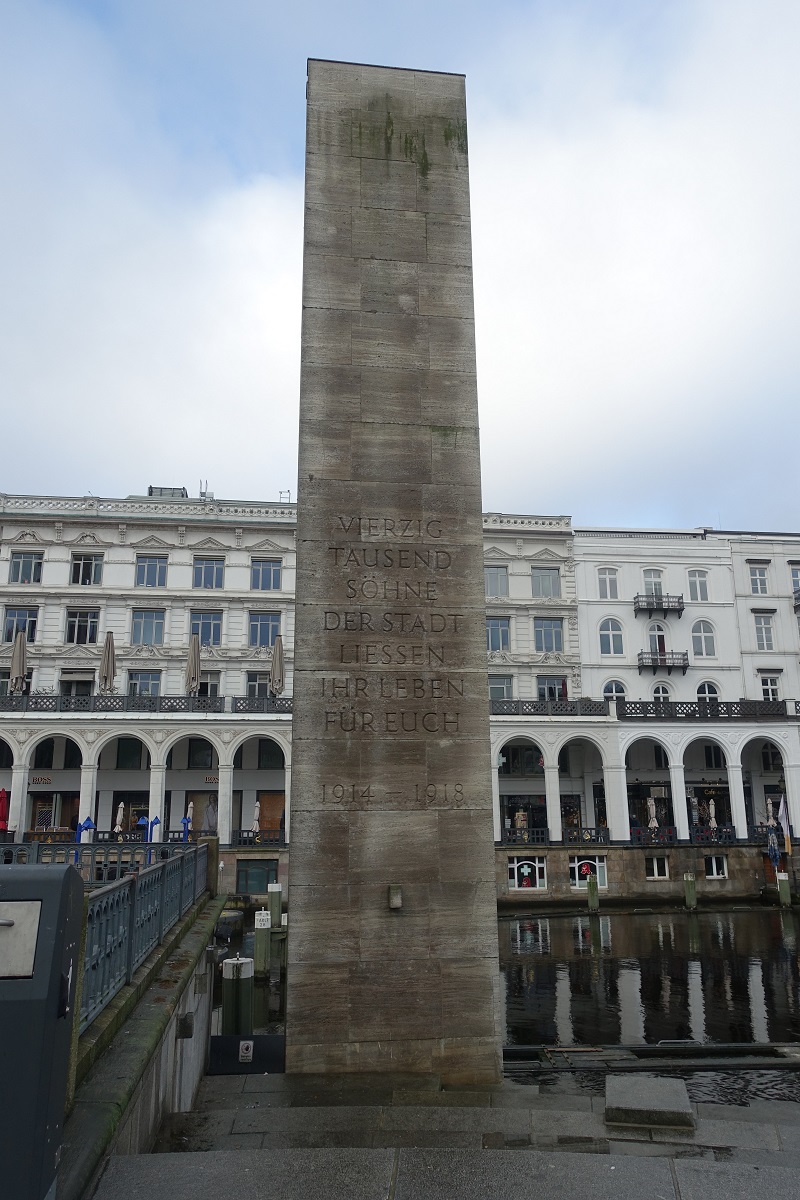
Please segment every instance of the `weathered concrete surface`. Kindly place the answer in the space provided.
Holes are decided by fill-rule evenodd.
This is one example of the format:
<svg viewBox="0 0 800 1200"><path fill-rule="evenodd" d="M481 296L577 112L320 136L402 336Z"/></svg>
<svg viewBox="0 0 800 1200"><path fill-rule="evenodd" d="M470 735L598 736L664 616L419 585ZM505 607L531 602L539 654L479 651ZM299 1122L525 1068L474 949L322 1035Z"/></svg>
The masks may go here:
<svg viewBox="0 0 800 1200"><path fill-rule="evenodd" d="M292 1072L406 1070L466 1083L500 1078L500 1044L477 413L464 77L459 76L314 61L309 62L297 565L298 574L295 653L286 1069ZM400 887L402 906L389 909L388 886Z"/></svg>
<svg viewBox="0 0 800 1200"><path fill-rule="evenodd" d="M694 1129L695 1119L685 1083L682 1079L661 1077L644 1074L607 1075L605 1117L606 1124L657 1126Z"/></svg>
<svg viewBox="0 0 800 1200"><path fill-rule="evenodd" d="M781 1165L780 1154L771 1166L705 1161L672 1161L667 1157L636 1158L621 1154L544 1153L533 1150L482 1149L470 1146L447 1148L365 1148L348 1145L303 1149L257 1149L242 1143L233 1149L195 1155L177 1154L111 1160L94 1200L211 1200L221 1195L234 1195L240 1200L394 1200L484 1200L488 1197L508 1195L524 1200L585 1200L587 1194L600 1200L754 1200L768 1194L772 1200L795 1200L797 1190L795 1169Z"/></svg>
<svg viewBox="0 0 800 1200"><path fill-rule="evenodd" d="M165 961L157 950L151 957L159 968L154 977L148 970L150 983L124 1021L114 1025L116 1032L103 1055L96 1059L76 1093L74 1105L65 1122L58 1178L58 1200L81 1200L91 1194L91 1182L107 1153L137 1154L149 1149L166 1113L176 1108L189 1109L204 1070L211 1008L210 968L205 965L205 951L224 903L224 897L200 906L182 926L184 937ZM176 1041L175 1028L178 1016L189 1010L195 1014L194 1038Z"/></svg>

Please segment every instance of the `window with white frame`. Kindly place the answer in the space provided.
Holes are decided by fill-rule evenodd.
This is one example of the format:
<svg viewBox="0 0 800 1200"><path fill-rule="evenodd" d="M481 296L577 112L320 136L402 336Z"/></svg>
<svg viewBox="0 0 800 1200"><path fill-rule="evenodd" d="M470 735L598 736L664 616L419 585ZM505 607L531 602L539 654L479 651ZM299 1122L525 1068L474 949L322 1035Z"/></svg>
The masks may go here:
<svg viewBox="0 0 800 1200"><path fill-rule="evenodd" d="M512 676L508 675L490 675L488 676L489 682L489 692L490 700L504 701L513 699L513 689Z"/></svg>
<svg viewBox="0 0 800 1200"><path fill-rule="evenodd" d="M618 599L618 571L614 568L600 568L598 571L598 583L599 597L602 599Z"/></svg>
<svg viewBox="0 0 800 1200"><path fill-rule="evenodd" d="M252 558L251 563L251 590L281 590L281 560L274 559Z"/></svg>
<svg viewBox="0 0 800 1200"><path fill-rule="evenodd" d="M249 642L250 646L267 647L274 646L276 638L280 634L281 622L280 613L264 612L251 612L249 616Z"/></svg>
<svg viewBox="0 0 800 1200"><path fill-rule="evenodd" d="M5 610L5 619L3 641L8 642L14 642L18 632L25 632L27 642L35 642L38 612L38 607L13 607L7 606Z"/></svg>
<svg viewBox="0 0 800 1200"><path fill-rule="evenodd" d="M561 596L560 575L558 568L544 568L533 566L531 572L532 594L533 598L557 598Z"/></svg>
<svg viewBox="0 0 800 1200"><path fill-rule="evenodd" d="M103 554L73 554L71 562L71 583L85 586L100 585L102 581Z"/></svg>
<svg viewBox="0 0 800 1200"><path fill-rule="evenodd" d="M164 635L165 610L134 609L132 615L131 645L163 645Z"/></svg>
<svg viewBox="0 0 800 1200"><path fill-rule="evenodd" d="M31 552L12 552L10 561L9 582L15 584L22 584L41 583L43 558L43 553Z"/></svg>
<svg viewBox="0 0 800 1200"><path fill-rule="evenodd" d="M563 648L563 632L561 619L534 618L534 643L536 652L561 652Z"/></svg>
<svg viewBox="0 0 800 1200"><path fill-rule="evenodd" d="M775 675L767 675L761 674L760 681L763 701L776 702L780 700L780 695L779 676Z"/></svg>
<svg viewBox="0 0 800 1200"><path fill-rule="evenodd" d="M168 557L164 555L146 554L137 554L136 559L135 586L151 588L166 586Z"/></svg>
<svg viewBox="0 0 800 1200"><path fill-rule="evenodd" d="M610 701L624 700L626 696L624 684L618 680L610 680L603 686L603 697Z"/></svg>
<svg viewBox="0 0 800 1200"><path fill-rule="evenodd" d="M791 585L793 594L800 592L800 565L790 565L791 577Z"/></svg>
<svg viewBox="0 0 800 1200"><path fill-rule="evenodd" d="M663 683L659 683L654 686L653 691L653 699L658 703L663 703L669 701L671 697L669 686Z"/></svg>
<svg viewBox="0 0 800 1200"><path fill-rule="evenodd" d="M601 655L624 655L622 624L614 618L607 618L600 623L599 629L600 651Z"/></svg>
<svg viewBox="0 0 800 1200"><path fill-rule="evenodd" d="M572 888L586 889L588 879L593 876L597 878L598 888L607 888L606 856L581 855L583 856L570 856L569 861L570 883Z"/></svg>
<svg viewBox="0 0 800 1200"><path fill-rule="evenodd" d="M97 643L99 624L99 610L67 610L66 637L66 642L72 644L93 644Z"/></svg>
<svg viewBox="0 0 800 1200"><path fill-rule="evenodd" d="M505 565L501 566L484 566L485 590L486 597L504 597L508 595L508 568Z"/></svg>
<svg viewBox="0 0 800 1200"><path fill-rule="evenodd" d="M508 857L508 885L510 890L525 889L534 889L543 890L547 888L546 869L546 857L542 856L534 857Z"/></svg>
<svg viewBox="0 0 800 1200"><path fill-rule="evenodd" d="M708 572L701 569L693 569L688 572L689 594L690 601L697 602L707 602L709 597L708 590Z"/></svg>
<svg viewBox="0 0 800 1200"><path fill-rule="evenodd" d="M652 622L648 628L648 645L650 653L661 655L666 654L667 644L667 633L666 626L660 622Z"/></svg>
<svg viewBox="0 0 800 1200"><path fill-rule="evenodd" d="M762 651L771 651L774 649L773 626L772 615L768 614L760 614L756 613L754 616L757 650Z"/></svg>
<svg viewBox="0 0 800 1200"><path fill-rule="evenodd" d="M725 855L711 855L705 857L704 861L705 865L705 875L706 879L723 879L727 878L727 859Z"/></svg>
<svg viewBox="0 0 800 1200"><path fill-rule="evenodd" d="M663 572L658 569L646 569L643 573L644 587L645 595L656 597L661 597L663 594L663 587L662 580Z"/></svg>
<svg viewBox="0 0 800 1200"><path fill-rule="evenodd" d="M510 645L509 618L486 618L487 652L495 652L508 650Z"/></svg>
<svg viewBox="0 0 800 1200"><path fill-rule="evenodd" d="M219 696L220 680L220 671L204 671L200 673L198 695L202 697L208 697L213 698Z"/></svg>
<svg viewBox="0 0 800 1200"><path fill-rule="evenodd" d="M701 620L694 623L692 627L692 644L695 657L715 657L715 640L713 627L709 621Z"/></svg>
<svg viewBox="0 0 800 1200"><path fill-rule="evenodd" d="M128 672L128 694L132 696L158 696L160 692L161 672L149 670L134 670Z"/></svg>
<svg viewBox="0 0 800 1200"><path fill-rule="evenodd" d="M270 673L267 671L263 672L247 672L247 696L252 699L268 697L270 692Z"/></svg>
<svg viewBox="0 0 800 1200"><path fill-rule="evenodd" d="M222 621L222 611L192 611L191 616L191 634L197 634L201 646L207 645L216 646L221 645Z"/></svg>
<svg viewBox="0 0 800 1200"><path fill-rule="evenodd" d="M668 856L663 855L645 856L645 869L646 879L652 881L669 879L669 863Z"/></svg>
<svg viewBox="0 0 800 1200"><path fill-rule="evenodd" d="M768 592L768 569L766 565L749 565L751 593L755 595L766 595Z"/></svg>
<svg viewBox="0 0 800 1200"><path fill-rule="evenodd" d="M568 697L567 686L567 678L564 676L537 676L537 698L541 701L551 701L566 700Z"/></svg>
<svg viewBox="0 0 800 1200"><path fill-rule="evenodd" d="M215 558L195 557L193 563L193 587L204 589L222 589L224 585L224 558Z"/></svg>

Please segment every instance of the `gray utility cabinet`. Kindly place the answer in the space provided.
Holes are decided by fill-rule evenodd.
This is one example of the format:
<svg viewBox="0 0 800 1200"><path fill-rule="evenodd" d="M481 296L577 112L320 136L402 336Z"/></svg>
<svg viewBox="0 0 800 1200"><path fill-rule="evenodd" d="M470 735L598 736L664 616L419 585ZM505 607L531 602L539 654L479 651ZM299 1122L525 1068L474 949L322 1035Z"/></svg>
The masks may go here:
<svg viewBox="0 0 800 1200"><path fill-rule="evenodd" d="M83 906L83 882L73 866L10 866L0 866L0 1114L0 1160L3 1164L2 1194L14 1200L50 1200L55 1196L56 1174L60 1153L78 973L83 968L79 959Z"/></svg>

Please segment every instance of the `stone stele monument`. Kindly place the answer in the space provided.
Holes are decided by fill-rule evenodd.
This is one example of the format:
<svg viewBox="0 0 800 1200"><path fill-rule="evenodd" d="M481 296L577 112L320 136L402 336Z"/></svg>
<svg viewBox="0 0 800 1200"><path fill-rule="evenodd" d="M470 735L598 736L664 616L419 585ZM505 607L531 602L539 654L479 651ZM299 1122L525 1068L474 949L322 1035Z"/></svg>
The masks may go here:
<svg viewBox="0 0 800 1200"><path fill-rule="evenodd" d="M453 1083L495 1082L501 1069L495 891L465 91L464 76L310 60L308 85L293 734L287 1019L288 1072L415 1072Z"/></svg>

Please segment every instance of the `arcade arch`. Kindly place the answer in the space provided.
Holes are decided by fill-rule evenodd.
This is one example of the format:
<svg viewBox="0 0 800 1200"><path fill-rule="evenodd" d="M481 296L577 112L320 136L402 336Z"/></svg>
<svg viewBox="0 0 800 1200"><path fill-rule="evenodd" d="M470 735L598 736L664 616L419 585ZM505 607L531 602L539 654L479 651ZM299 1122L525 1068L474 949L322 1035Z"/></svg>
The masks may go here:
<svg viewBox="0 0 800 1200"><path fill-rule="evenodd" d="M665 744L656 737L639 737L628 745L625 757L626 789L631 834L635 837L638 831L651 828L651 821L655 818L659 828L676 828L678 824L673 804L670 754Z"/></svg>

